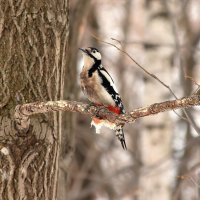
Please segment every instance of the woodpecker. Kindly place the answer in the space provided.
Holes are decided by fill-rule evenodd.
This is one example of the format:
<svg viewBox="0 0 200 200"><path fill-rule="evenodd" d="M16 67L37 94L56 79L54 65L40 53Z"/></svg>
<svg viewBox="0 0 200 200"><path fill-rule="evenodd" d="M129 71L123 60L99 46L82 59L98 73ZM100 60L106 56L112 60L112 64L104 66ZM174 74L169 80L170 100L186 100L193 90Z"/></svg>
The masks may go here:
<svg viewBox="0 0 200 200"><path fill-rule="evenodd" d="M80 80L81 88L83 92L92 103L98 106L105 106L108 110L117 114L124 114L125 112L123 104L119 94L118 93L113 80L109 73L107 71L102 65L101 60L101 55L97 48L89 47L85 49L79 48L83 54L84 65L80 74ZM107 120L98 118L99 117L93 117L92 120L91 125L94 125L98 134L100 129L103 125L104 126L108 127L116 131L115 132L117 137L121 143L123 149L127 149L123 129L123 125L116 125L112 123Z"/></svg>

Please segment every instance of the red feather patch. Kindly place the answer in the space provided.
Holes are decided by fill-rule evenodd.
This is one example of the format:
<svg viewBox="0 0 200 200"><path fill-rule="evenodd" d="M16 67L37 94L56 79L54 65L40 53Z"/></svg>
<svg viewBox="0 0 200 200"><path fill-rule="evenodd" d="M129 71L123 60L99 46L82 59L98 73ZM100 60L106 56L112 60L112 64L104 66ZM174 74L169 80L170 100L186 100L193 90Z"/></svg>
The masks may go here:
<svg viewBox="0 0 200 200"><path fill-rule="evenodd" d="M120 108L118 107L113 106L109 105L111 106L106 106L106 107L108 110L117 114L120 114L121 112ZM96 106L103 106L103 104L101 104L95 103Z"/></svg>
<svg viewBox="0 0 200 200"><path fill-rule="evenodd" d="M111 106L107 106L108 110L117 114L120 114L121 112L120 108L118 107Z"/></svg>

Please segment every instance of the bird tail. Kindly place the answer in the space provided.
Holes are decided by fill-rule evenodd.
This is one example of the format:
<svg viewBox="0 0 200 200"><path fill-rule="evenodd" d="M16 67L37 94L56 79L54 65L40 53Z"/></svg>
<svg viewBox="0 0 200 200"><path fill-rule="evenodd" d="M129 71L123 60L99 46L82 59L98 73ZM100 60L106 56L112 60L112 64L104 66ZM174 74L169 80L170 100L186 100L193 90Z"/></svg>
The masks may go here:
<svg viewBox="0 0 200 200"><path fill-rule="evenodd" d="M123 128L120 124L120 126L118 126L115 128L115 132L118 139L121 143L123 149L126 150L127 150L126 141L125 143L125 138L123 130Z"/></svg>

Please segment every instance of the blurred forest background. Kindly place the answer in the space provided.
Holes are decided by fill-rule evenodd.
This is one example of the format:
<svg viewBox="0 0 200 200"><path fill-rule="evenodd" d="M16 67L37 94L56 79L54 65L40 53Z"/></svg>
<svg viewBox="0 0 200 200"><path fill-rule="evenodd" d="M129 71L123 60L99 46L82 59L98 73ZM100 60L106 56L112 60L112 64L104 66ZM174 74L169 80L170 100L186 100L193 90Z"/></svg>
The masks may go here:
<svg viewBox="0 0 200 200"><path fill-rule="evenodd" d="M81 53L77 51L79 47L96 47L103 53L103 64L113 77L123 101L127 111L159 102L191 95L198 89L200 81L200 47L199 43L200 35L200 0L85 0L70 0L70 31L68 65L66 77L75 77L65 87L65 99L89 102L80 90L79 81L79 74L83 65ZM66 147L72 149L69 161L71 163L67 178L65 199L76 200L118 200L127 200L131 199L138 200L200 200L200 141L199 137L200 131L200 125L199 108L195 107L190 109L173 111L143 118L134 123L125 126L125 134L127 142L128 152L123 150L112 131L103 128L100 135L94 134L94 128L90 128L90 119L82 115L67 113L64 118L64 131ZM129 58L113 46L102 42L102 40L114 44L129 54L148 71L167 85L165 87L142 70ZM63 166L61 178L66 178L66 172ZM70 149L63 149L63 154ZM172 93L169 88L173 91L176 97Z"/></svg>

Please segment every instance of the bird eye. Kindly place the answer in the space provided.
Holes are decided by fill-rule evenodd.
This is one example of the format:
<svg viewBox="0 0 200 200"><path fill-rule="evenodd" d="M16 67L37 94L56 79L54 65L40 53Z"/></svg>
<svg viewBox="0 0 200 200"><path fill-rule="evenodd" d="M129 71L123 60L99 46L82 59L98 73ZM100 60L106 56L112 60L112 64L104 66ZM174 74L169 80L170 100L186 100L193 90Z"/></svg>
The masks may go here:
<svg viewBox="0 0 200 200"><path fill-rule="evenodd" d="M93 50L92 53L96 53L96 50Z"/></svg>

